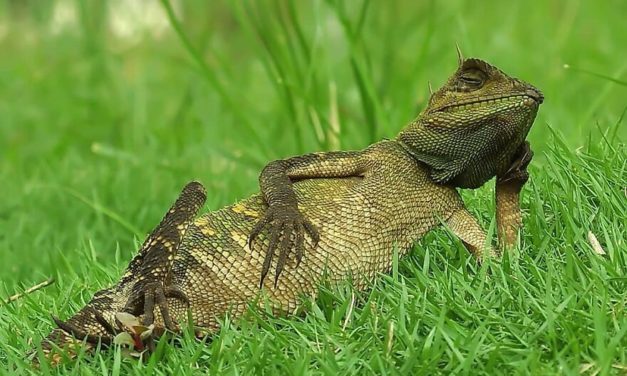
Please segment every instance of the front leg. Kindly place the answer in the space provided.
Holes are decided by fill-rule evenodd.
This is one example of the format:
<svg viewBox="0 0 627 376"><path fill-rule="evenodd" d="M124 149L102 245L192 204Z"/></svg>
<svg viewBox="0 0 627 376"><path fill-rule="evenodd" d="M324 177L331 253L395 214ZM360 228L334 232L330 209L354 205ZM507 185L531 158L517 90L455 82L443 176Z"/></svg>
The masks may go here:
<svg viewBox="0 0 627 376"><path fill-rule="evenodd" d="M490 244L486 242L486 232L479 224L476 219L466 208L462 207L453 213L446 223L450 231L460 239L464 245L477 260L480 263L486 256L494 258L498 256L497 254Z"/></svg>
<svg viewBox="0 0 627 376"><path fill-rule="evenodd" d="M533 157L533 153L528 142L526 140L520 147L509 169L503 176L497 177L495 193L497 229L498 234L499 246L502 250L515 246L519 232L522 226L522 219L520 207L519 196L522 188L529 178L527 167Z"/></svg>
<svg viewBox="0 0 627 376"><path fill-rule="evenodd" d="M533 156L529 143L525 141L520 147L509 169L501 176L497 177L496 188L496 212L498 239L500 251L516 245L518 234L522 224L519 200L520 191L529 178L527 167ZM491 257L500 256L486 241L486 233L467 209L461 208L452 215L447 221L448 227L464 244L469 251L480 261L485 257L485 250Z"/></svg>
<svg viewBox="0 0 627 376"><path fill-rule="evenodd" d="M304 233L308 234L316 244L320 238L314 225L299 212L296 194L293 189L292 182L297 180L321 178L335 178L357 176L364 174L366 170L366 163L362 151L337 152L315 153L271 162L263 169L259 179L261 192L268 207L264 215L252 230L249 239L250 248L255 239L263 230L267 229L269 240L269 244L263 263L260 284L261 288L269 270L273 257L278 246L279 253L274 282L275 286L287 260L288 252L294 250L297 264L301 261L304 251Z"/></svg>

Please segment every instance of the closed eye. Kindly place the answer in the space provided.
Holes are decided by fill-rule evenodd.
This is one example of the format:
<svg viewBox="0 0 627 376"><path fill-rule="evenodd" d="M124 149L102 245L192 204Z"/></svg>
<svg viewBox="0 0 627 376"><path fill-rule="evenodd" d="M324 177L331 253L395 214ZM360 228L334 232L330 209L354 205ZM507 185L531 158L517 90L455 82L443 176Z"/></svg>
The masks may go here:
<svg viewBox="0 0 627 376"><path fill-rule="evenodd" d="M468 92L476 90L480 88L484 85L486 78L486 74L480 70L476 69L471 69L463 72L458 76L457 81L457 90L463 92Z"/></svg>
<svg viewBox="0 0 627 376"><path fill-rule="evenodd" d="M479 77L475 77L467 75L463 75L458 79L462 82L470 86L480 86L483 82L483 80Z"/></svg>

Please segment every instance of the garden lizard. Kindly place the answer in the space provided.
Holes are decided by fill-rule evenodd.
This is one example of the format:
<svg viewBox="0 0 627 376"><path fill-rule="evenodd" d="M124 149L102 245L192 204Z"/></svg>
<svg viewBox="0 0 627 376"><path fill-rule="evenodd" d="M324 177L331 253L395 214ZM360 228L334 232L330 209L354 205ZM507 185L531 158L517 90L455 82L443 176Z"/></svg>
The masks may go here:
<svg viewBox="0 0 627 376"><path fill-rule="evenodd" d="M441 225L447 226L479 261L488 255L497 256L501 249L516 242L520 225L519 192L528 178L527 166L532 156L526 137L544 97L539 90L527 83L509 76L497 68L479 59L460 58L458 68L442 87L431 94L427 107L393 139L377 142L360 151L335 151L309 154L270 162L260 174L260 193L225 208L199 215L206 198L206 191L199 182L189 183L161 222L145 241L117 284L96 293L86 306L66 321L54 318L58 326L42 342L43 353L52 363L60 360L58 346L71 354L80 346L108 345L123 328L117 314L125 312L136 317L146 326L154 325L157 333L167 330L177 332L189 317L202 335L217 331L221 318L228 314L236 320L251 306L270 306L276 315L289 315L300 307L303 296L314 298L323 279L334 285L350 279L355 289L364 289L377 275L390 270L396 250L401 257L429 231ZM486 233L463 204L457 188L477 188L496 176L496 220L500 245L496 250L486 242Z"/></svg>

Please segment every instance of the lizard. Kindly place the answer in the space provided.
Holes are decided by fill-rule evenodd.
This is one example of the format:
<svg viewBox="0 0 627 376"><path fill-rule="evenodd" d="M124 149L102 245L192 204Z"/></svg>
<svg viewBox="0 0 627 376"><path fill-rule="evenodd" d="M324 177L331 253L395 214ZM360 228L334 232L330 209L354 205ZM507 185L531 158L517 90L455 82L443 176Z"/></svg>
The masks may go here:
<svg viewBox="0 0 627 376"><path fill-rule="evenodd" d="M544 98L542 93L530 84L512 77L484 60L460 57L457 69L440 89L431 93L426 108L393 139L384 139L361 150L320 152L270 162L259 175L260 193L219 210L199 215L208 194L199 182L188 183L162 220L147 238L116 285L97 292L85 306L67 320L54 319L58 327L40 342L44 358L53 363L61 362L62 354L75 355L80 346L89 349L112 344L114 336L124 330L117 315L121 312L136 316L143 325L158 327L157 333L181 331L179 324L190 318L201 335L209 335L219 329L219 320L228 314L237 321L249 308L270 306L273 314L290 315L301 306L303 296L315 297L320 283L337 284L350 279L355 289L365 289L378 274L390 271L395 251L401 258L428 232L443 225L456 235L479 262L486 257L497 257L517 242L521 226L519 195L529 176L527 169L533 155L526 138ZM493 248L479 223L464 205L458 190L480 187L494 177L498 246Z"/></svg>

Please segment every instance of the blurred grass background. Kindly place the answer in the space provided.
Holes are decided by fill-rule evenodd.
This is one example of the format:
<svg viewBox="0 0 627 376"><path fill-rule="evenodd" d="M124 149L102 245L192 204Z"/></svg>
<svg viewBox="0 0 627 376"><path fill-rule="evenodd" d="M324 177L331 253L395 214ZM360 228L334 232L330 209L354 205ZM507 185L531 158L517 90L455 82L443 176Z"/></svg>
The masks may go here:
<svg viewBox="0 0 627 376"><path fill-rule="evenodd" d="M358 149L384 137L391 138L426 105L429 81L437 88L456 69L456 42L466 56L484 58L506 72L540 87L546 98L528 138L536 153L532 169L535 181L526 199L530 250L590 250L585 236L591 227L600 234L602 245L616 254L610 263L618 274L624 270L625 158L625 127L621 120L627 108L627 3L623 1L334 1L140 1L0 0L0 268L0 296L6 297L52 275L58 279L57 285L13 305L0 308L2 324L15 323L13 337L0 344L0 361L15 366L27 337L50 329L49 310L67 316L98 288L111 283L187 181L197 178L209 188L208 209L218 208L257 191L257 173L270 160L318 150ZM591 369L614 373L613 364L625 364L624 329L615 329L617 335L606 340L623 348L598 364L584 356L544 359L550 369L578 370L578 363L595 364ZM488 226L491 218L491 187L463 194ZM432 253L450 240L442 233L426 239L418 249L432 243ZM453 248L443 254L455 255L451 265L463 265L466 258ZM608 300L624 307L625 292ZM581 317L582 327L574 327L573 342L587 321Z"/></svg>

